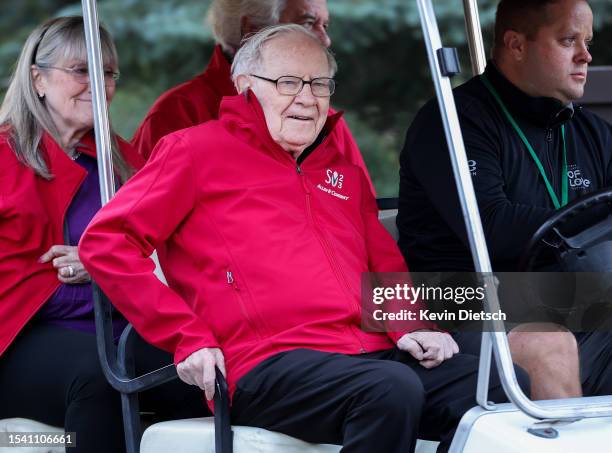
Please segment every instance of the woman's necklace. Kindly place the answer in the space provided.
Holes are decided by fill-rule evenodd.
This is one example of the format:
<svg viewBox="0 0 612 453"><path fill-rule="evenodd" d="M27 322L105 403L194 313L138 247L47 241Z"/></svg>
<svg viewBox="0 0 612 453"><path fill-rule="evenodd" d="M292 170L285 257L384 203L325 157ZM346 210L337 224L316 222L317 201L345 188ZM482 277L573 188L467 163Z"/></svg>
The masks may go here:
<svg viewBox="0 0 612 453"><path fill-rule="evenodd" d="M74 147L70 149L65 152L72 161L76 161L80 156L81 155L81 151L76 151L76 147Z"/></svg>

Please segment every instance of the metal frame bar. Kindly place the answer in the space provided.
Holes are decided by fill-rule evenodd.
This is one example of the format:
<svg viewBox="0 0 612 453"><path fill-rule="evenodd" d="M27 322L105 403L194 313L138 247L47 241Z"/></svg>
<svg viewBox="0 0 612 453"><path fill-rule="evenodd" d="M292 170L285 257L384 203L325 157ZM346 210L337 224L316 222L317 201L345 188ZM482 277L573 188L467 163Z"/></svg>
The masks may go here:
<svg viewBox="0 0 612 453"><path fill-rule="evenodd" d="M416 0L418 7L432 75L442 119L461 206L476 271L482 273L486 289L486 309L491 312L499 311L499 301L497 295L497 283L492 270L469 169L451 84L449 78L442 75L436 56L438 49L442 48L441 40L431 0ZM587 400L558 400L552 405L543 406L530 400L518 385L503 321L491 321L488 325L490 332L483 333L483 338L481 354L489 355L491 344L503 387L510 401L526 414L537 419L561 419L612 416L612 396L594 402ZM477 393L479 403L485 408L492 408L488 404L488 378L490 371L490 360L485 358L480 361L479 377Z"/></svg>
<svg viewBox="0 0 612 453"><path fill-rule="evenodd" d="M472 70L472 75L478 75L484 72L486 65L486 57L480 24L477 1L475 0L463 0L466 31L470 55Z"/></svg>
<svg viewBox="0 0 612 453"><path fill-rule="evenodd" d="M103 69L103 65L97 13L96 0L82 0L82 5L88 60L88 70L90 77L90 86L92 95L95 135L101 199L103 206L111 199L115 192L115 188L112 161L110 132Z"/></svg>

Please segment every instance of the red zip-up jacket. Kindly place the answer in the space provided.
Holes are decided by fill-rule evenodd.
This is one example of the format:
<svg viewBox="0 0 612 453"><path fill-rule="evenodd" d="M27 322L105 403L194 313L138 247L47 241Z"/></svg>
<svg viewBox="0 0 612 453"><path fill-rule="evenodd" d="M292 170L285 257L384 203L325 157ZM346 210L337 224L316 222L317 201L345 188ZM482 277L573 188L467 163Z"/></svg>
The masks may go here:
<svg viewBox="0 0 612 453"><path fill-rule="evenodd" d="M95 216L79 243L79 254L86 268L116 306L148 342L174 353L175 364L203 347L220 347L224 353L231 392L239 378L268 356L299 347L350 354L391 348L402 334L369 333L361 330L360 279L362 272L406 271L405 263L393 239L377 219L377 206L361 168L349 163L338 150L334 129L340 114L328 118L323 132L328 136L299 166L290 154L273 141L267 129L264 114L253 93L223 99L220 119L171 134L162 139L145 167L117 192L116 197ZM149 257L156 248L169 286L162 284L153 273L154 263ZM414 322L412 330L432 327L429 323Z"/></svg>
<svg viewBox="0 0 612 453"><path fill-rule="evenodd" d="M231 66L224 54L220 45L217 45L205 71L192 79L168 90L158 98L135 133L131 143L146 161L158 142L163 136L181 129L194 126L211 120L218 119L221 100L225 96L235 96L237 93L231 79ZM334 131L340 152L344 154L348 161L360 167L366 176L372 192L375 192L360 151L344 119L340 119ZM330 115L336 113L330 108Z"/></svg>
<svg viewBox="0 0 612 453"><path fill-rule="evenodd" d="M0 134L0 355L4 352L20 331L61 284L57 277L57 271L50 262L42 264L37 261L52 245L64 243L63 228L65 215L71 202L86 176L86 170L77 163L71 160L50 135L44 133L41 146L53 178L48 180L36 175L32 169L19 162L5 134ZM137 168L144 163L127 142L119 140L121 150L128 163ZM79 151L96 158L95 137L90 133L80 141Z"/></svg>

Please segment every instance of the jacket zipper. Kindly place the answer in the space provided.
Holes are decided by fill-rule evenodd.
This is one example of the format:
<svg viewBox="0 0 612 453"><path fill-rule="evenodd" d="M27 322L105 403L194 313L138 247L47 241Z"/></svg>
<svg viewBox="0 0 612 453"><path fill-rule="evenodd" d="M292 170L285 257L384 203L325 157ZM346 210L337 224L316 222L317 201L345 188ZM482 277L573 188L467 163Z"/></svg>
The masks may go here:
<svg viewBox="0 0 612 453"><path fill-rule="evenodd" d="M249 326L259 340L261 340L261 337L258 331L255 327L251 317L249 315L243 300L240 289L235 280L233 273L230 268L226 268L226 273L227 283L233 288L234 292L239 304L241 311L247 322Z"/></svg>
<svg viewBox="0 0 612 453"><path fill-rule="evenodd" d="M306 209L309 222L312 226L316 237L317 237L332 269L336 278L343 288L350 301L351 299L348 283L340 267L337 263L328 242L320 232L312 212L311 199L311 192L305 179L305 175L302 170L299 163L296 168L298 174L305 193L306 201ZM359 343L360 347L359 353L363 353L367 352L358 336L353 331L353 334ZM356 306L358 314L360 310L359 305L357 303Z"/></svg>

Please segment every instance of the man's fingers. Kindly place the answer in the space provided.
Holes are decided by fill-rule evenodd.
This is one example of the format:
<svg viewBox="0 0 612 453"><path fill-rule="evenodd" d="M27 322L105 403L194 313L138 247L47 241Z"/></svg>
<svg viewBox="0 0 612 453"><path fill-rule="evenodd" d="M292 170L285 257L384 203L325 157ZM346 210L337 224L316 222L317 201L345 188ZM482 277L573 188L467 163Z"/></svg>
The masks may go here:
<svg viewBox="0 0 612 453"><path fill-rule="evenodd" d="M424 359L433 359L439 357L442 348L440 342L436 341L428 335L428 336L423 335L416 338L416 341L420 344L422 348L425 352L423 356Z"/></svg>
<svg viewBox="0 0 612 453"><path fill-rule="evenodd" d="M220 370L224 377L226 377L227 376L225 367L223 354L220 351L216 354L215 355L216 365Z"/></svg>
<svg viewBox="0 0 612 453"><path fill-rule="evenodd" d="M444 354L443 360L451 359L453 355L459 352L459 348L454 340L451 335L444 333L446 334L442 334L442 342Z"/></svg>
<svg viewBox="0 0 612 453"><path fill-rule="evenodd" d="M424 351L423 358L424 359L433 359L437 358L440 354L442 350L438 345L428 345L420 344Z"/></svg>
<svg viewBox="0 0 612 453"><path fill-rule="evenodd" d="M203 378L203 382L206 399L210 401L213 399L215 391L215 361L216 363L215 356L211 355L205 359L204 364L202 376Z"/></svg>
<svg viewBox="0 0 612 453"><path fill-rule="evenodd" d="M451 358L453 354L451 346L446 337L447 336L443 334L441 338L440 345L440 355L441 361L447 360L447 359Z"/></svg>
<svg viewBox="0 0 612 453"><path fill-rule="evenodd" d="M459 347L454 338L449 335L449 337L451 341L452 345L452 349L454 353L454 354L458 354L460 351Z"/></svg>
<svg viewBox="0 0 612 453"><path fill-rule="evenodd" d="M445 335L447 341L446 342L446 346L448 354L451 354L446 358L448 359L459 352L459 349L457 344L454 340L451 335Z"/></svg>
<svg viewBox="0 0 612 453"><path fill-rule="evenodd" d="M423 349L424 353L419 363L426 368L432 368L437 366L445 360L452 358L453 355L459 351L459 349L456 343L451 336L445 333L437 332L416 332L414 338L420 345Z"/></svg>
<svg viewBox="0 0 612 453"><path fill-rule="evenodd" d="M444 360L445 356L444 348L438 345L436 345L429 348L423 358L419 363L426 368L432 368L438 366Z"/></svg>
<svg viewBox="0 0 612 453"><path fill-rule="evenodd" d="M191 385L197 385L200 389L204 390L207 400L212 400L215 393L215 366L216 364L225 375L224 358L222 352L217 348L203 348L191 354L191 355L177 365L177 372L181 380Z"/></svg>
<svg viewBox="0 0 612 453"><path fill-rule="evenodd" d="M412 338L407 336L402 339L401 344L397 344L405 351L408 352L416 359L420 361L423 357L423 350L420 344Z"/></svg>
<svg viewBox="0 0 612 453"><path fill-rule="evenodd" d="M430 369L440 365L441 361L435 360L423 360L425 361L420 361L419 364L425 368Z"/></svg>
<svg viewBox="0 0 612 453"><path fill-rule="evenodd" d="M452 358L455 353L453 350L452 345L451 345L447 343L444 349L444 360L448 360L448 359Z"/></svg>
<svg viewBox="0 0 612 453"><path fill-rule="evenodd" d="M189 385L197 385L197 384L193 378L184 362L180 362L176 367L178 376L181 380Z"/></svg>
<svg viewBox="0 0 612 453"><path fill-rule="evenodd" d="M439 345L438 344L437 353L435 357L435 358L438 362L438 364L445 360L445 349L443 345L443 344Z"/></svg>

